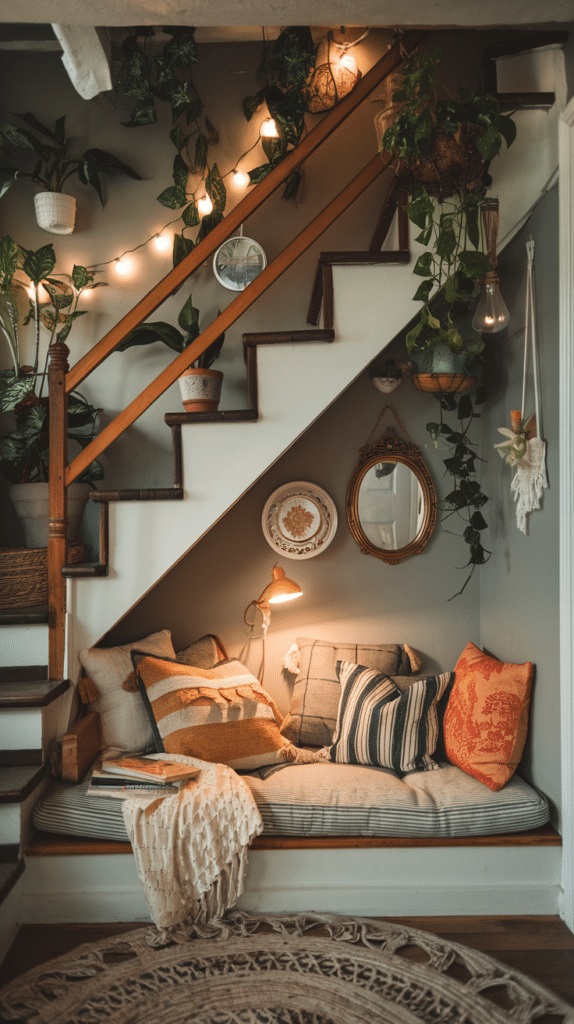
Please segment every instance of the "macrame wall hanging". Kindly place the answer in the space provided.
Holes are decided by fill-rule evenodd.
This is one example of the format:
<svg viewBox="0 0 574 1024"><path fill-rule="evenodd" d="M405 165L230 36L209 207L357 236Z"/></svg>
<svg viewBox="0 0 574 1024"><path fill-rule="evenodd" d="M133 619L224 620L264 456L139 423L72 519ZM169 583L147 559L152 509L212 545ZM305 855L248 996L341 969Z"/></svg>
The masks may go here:
<svg viewBox="0 0 574 1024"><path fill-rule="evenodd" d="M542 426L538 379L538 367L533 282L534 242L531 238L526 244L528 262L527 273L525 332L525 344L523 370L522 407L520 412L516 411L511 412L511 428L498 428L499 433L505 435L506 440L494 446L504 460L516 470L511 486L516 503L517 526L523 533L527 534L527 517L532 511L539 509L543 491L547 487L546 464L546 443L542 439ZM535 400L535 415L525 420L525 407L529 342L532 354L532 371ZM527 437L534 419L534 428L539 436Z"/></svg>

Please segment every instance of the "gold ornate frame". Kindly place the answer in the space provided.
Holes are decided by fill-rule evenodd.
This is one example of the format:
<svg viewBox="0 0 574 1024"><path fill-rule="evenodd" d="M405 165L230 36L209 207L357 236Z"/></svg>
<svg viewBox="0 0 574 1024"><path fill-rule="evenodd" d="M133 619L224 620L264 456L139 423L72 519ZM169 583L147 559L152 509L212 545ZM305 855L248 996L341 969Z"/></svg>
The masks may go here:
<svg viewBox="0 0 574 1024"><path fill-rule="evenodd" d="M407 556L420 553L428 542L435 526L437 515L437 500L434 486L419 449L416 445L400 440L390 427L381 440L371 447L366 446L360 449L361 456L353 472L347 492L346 505L347 520L353 537L363 553L370 554L381 559L390 564L395 564ZM414 473L421 487L424 505L424 516L422 525L416 537L407 545L394 551L376 547L367 537L362 528L358 514L358 500L360 486L367 472L376 464L392 461L402 463Z"/></svg>

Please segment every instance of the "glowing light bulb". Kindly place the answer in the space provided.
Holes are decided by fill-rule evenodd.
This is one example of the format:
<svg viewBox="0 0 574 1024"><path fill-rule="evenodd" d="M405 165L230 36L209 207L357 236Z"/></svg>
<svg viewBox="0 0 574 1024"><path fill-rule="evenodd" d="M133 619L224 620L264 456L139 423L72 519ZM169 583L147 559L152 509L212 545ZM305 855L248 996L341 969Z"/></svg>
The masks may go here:
<svg viewBox="0 0 574 1024"><path fill-rule="evenodd" d="M155 235L155 246L158 251L163 252L170 248L170 239L164 233Z"/></svg>
<svg viewBox="0 0 574 1024"><path fill-rule="evenodd" d="M133 262L129 259L123 256L120 258L116 259L115 266L116 272L121 276L127 276L132 272L133 268Z"/></svg>
<svg viewBox="0 0 574 1024"><path fill-rule="evenodd" d="M198 201L197 206L198 212L202 217L207 215L211 213L213 209L213 205L211 200L206 194Z"/></svg>
<svg viewBox="0 0 574 1024"><path fill-rule="evenodd" d="M233 182L236 188L241 189L246 188L250 180L247 174L240 170L234 169L232 173L233 173Z"/></svg>
<svg viewBox="0 0 574 1024"><path fill-rule="evenodd" d="M50 303L51 297L49 293L41 282L37 287L37 300L39 305L44 305ZM26 289L28 295L31 301L35 302L35 292L34 285L30 284Z"/></svg>
<svg viewBox="0 0 574 1024"><path fill-rule="evenodd" d="M497 333L506 327L510 320L510 315L500 292L498 284L498 276L493 272L485 277L482 282L480 295L478 304L472 320L472 325L475 330L481 333Z"/></svg>
<svg viewBox="0 0 574 1024"><path fill-rule="evenodd" d="M358 69L356 61L353 55L347 51L343 51L339 60L339 65L351 73L356 74Z"/></svg>
<svg viewBox="0 0 574 1024"><path fill-rule="evenodd" d="M275 120L268 116L262 123L260 127L260 135L262 138L277 139L279 138L279 132Z"/></svg>

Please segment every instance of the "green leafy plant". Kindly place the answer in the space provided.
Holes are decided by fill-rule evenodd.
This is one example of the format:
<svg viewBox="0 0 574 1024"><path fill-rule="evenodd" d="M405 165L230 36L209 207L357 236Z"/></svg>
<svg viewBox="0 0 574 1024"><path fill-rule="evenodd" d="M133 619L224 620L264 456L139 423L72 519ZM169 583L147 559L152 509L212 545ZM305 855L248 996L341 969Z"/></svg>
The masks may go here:
<svg viewBox="0 0 574 1024"><path fill-rule="evenodd" d="M180 311L178 318L178 323L181 331L169 323L160 321L151 323L145 323L135 328L128 336L122 344L117 347L116 351L123 351L134 346L148 345L160 341L177 353L184 351L199 335L199 311L192 303L192 298L190 294ZM198 359L190 365L195 368L209 369L219 356L225 339L224 333L217 337Z"/></svg>
<svg viewBox="0 0 574 1024"><path fill-rule="evenodd" d="M314 45L310 29L304 26L292 26L284 29L273 44L266 43L256 75L264 84L255 95L245 97L243 103L244 117L249 121L257 110L265 103L279 130L279 139L262 139L262 146L268 161L249 172L251 184L258 184L281 161L290 148L294 148L299 142L305 131L305 119L310 97L307 84L315 63L317 49ZM286 180L283 198L291 198L296 194L301 182L301 173L295 170Z"/></svg>
<svg viewBox="0 0 574 1024"><path fill-rule="evenodd" d="M82 183L93 187L104 206L100 174L118 171L140 181L140 175L112 154L97 148L92 148L77 156L68 156L69 141L65 133L65 116L58 118L53 131L42 123L31 113L14 115L28 127L23 128L4 123L0 125L0 138L3 144L1 156L0 179L0 198L19 180L28 179L50 192L61 193L67 180L76 173ZM31 154L38 157L32 165Z"/></svg>
<svg viewBox="0 0 574 1024"><path fill-rule="evenodd" d="M488 500L477 478L477 463L482 461L476 453L475 445L468 435L474 420L481 417L475 408L486 400L485 388L478 386L473 401L469 395L463 395L457 400L454 394L439 395L440 421L427 423L427 429L437 447L442 443L446 444L450 451L448 458L444 460L445 472L453 478L453 489L446 495L442 509L443 522L454 516L461 520L464 526L462 536L469 549L469 560L463 568L472 567L460 590L453 597L458 596L463 592L477 565L484 565L492 554L483 546L482 536L488 525L481 510ZM458 421L455 427L444 421L443 412L456 412Z"/></svg>
<svg viewBox="0 0 574 1024"><path fill-rule="evenodd" d="M0 371L0 412L15 412L16 427L0 437L0 466L6 479L13 483L48 480L48 396L42 396L50 348L56 342L66 340L76 319L86 311L77 309L82 290L98 287L94 273L81 266L74 266L72 274L56 272L56 257L51 243L35 251L18 246L9 235L0 239L0 330L8 345L13 363L12 368ZM81 395L74 392L68 404L68 438L85 448L97 431L99 411ZM33 320L35 326L34 365L21 365L21 332ZM49 332L48 351L43 371L38 373L40 332L41 325ZM81 476L80 482L92 482L103 477L103 470L99 462L94 461ZM33 298L27 298L28 312L20 318L17 297L28 287L32 288ZM40 303L40 286L45 289L50 301Z"/></svg>

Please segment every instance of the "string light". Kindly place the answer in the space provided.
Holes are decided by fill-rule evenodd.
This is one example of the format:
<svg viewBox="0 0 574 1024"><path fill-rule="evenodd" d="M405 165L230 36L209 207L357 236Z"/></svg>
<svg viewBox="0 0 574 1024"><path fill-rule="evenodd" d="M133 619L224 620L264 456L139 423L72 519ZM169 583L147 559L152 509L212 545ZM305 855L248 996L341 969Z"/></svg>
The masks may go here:
<svg viewBox="0 0 574 1024"><path fill-rule="evenodd" d="M205 195L198 201L197 205L198 213L203 217L208 215L212 212L213 208L213 204L209 196Z"/></svg>
<svg viewBox="0 0 574 1024"><path fill-rule="evenodd" d="M268 139L279 139L279 132L275 120L269 116L262 123L260 127L260 137Z"/></svg>
<svg viewBox="0 0 574 1024"><path fill-rule="evenodd" d="M37 287L37 300L39 305L45 305L51 303L51 297L49 293L41 282ZM33 284L30 284L26 289L28 295L31 301L35 303L36 297L36 292Z"/></svg>
<svg viewBox="0 0 574 1024"><path fill-rule="evenodd" d="M169 238L165 235L161 233L157 233L154 239L155 246L158 251L163 252L167 250L171 247L171 243Z"/></svg>
<svg viewBox="0 0 574 1024"><path fill-rule="evenodd" d="M339 59L339 65L354 75L356 75L358 68L357 63L353 55L346 50L341 55Z"/></svg>
<svg viewBox="0 0 574 1024"><path fill-rule="evenodd" d="M248 175L242 171L237 169L232 170L233 178L233 182L234 186L238 189L242 189L247 187L250 180Z"/></svg>
<svg viewBox="0 0 574 1024"><path fill-rule="evenodd" d="M133 267L133 260L127 259L125 255L123 255L115 260L115 268L117 273L122 277L127 276L132 273Z"/></svg>

